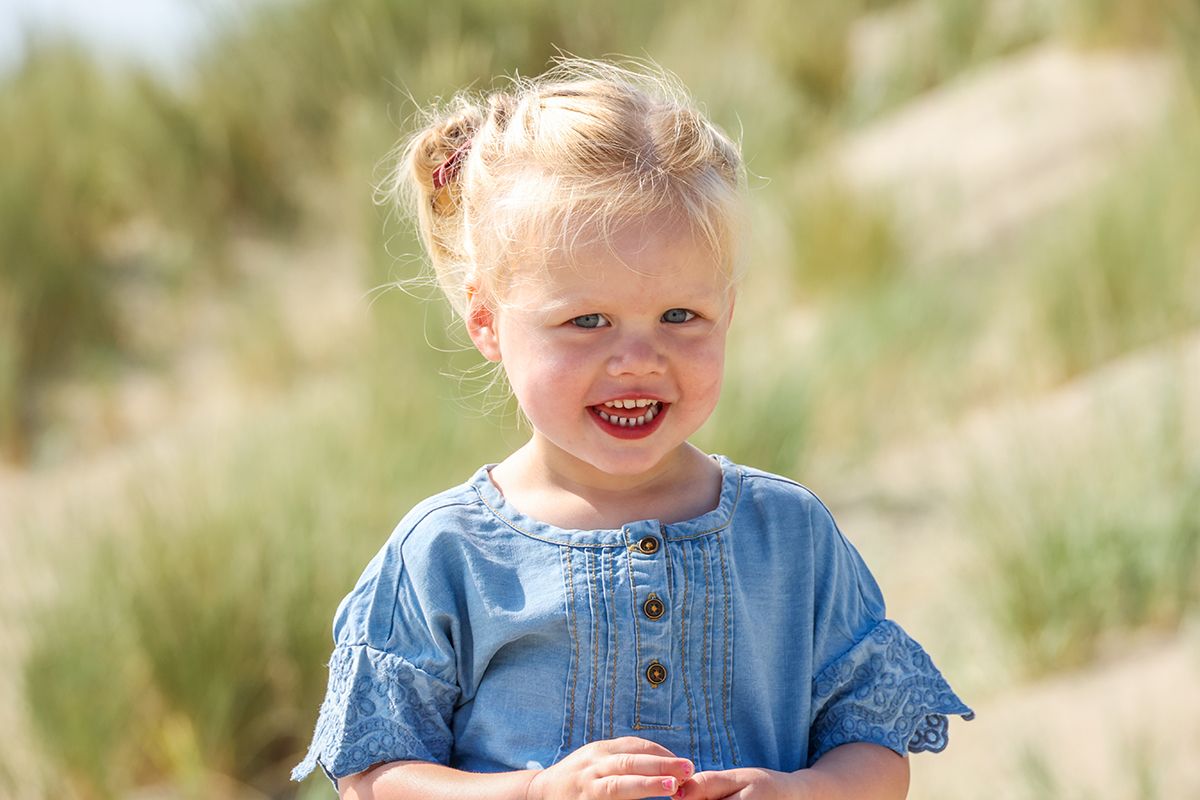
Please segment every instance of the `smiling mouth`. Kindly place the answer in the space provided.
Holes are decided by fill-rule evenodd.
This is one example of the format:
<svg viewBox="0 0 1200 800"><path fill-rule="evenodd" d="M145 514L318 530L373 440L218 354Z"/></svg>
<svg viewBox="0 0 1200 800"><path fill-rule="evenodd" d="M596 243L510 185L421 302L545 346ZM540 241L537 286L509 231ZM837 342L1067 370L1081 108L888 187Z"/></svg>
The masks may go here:
<svg viewBox="0 0 1200 800"><path fill-rule="evenodd" d="M620 427L635 428L643 426L649 423L664 410L661 401L642 399L623 400L609 401L593 407L597 415L606 422Z"/></svg>
<svg viewBox="0 0 1200 800"><path fill-rule="evenodd" d="M619 439L639 439L650 435L659 428L671 404L660 401L644 399L610 401L588 407L593 418L603 431Z"/></svg>

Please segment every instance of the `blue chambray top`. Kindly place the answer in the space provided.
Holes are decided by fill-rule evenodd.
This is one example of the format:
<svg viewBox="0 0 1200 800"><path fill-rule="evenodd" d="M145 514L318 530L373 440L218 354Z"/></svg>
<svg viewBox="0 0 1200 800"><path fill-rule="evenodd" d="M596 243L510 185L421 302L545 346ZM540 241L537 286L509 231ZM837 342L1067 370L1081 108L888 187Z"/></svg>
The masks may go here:
<svg viewBox="0 0 1200 800"><path fill-rule="evenodd" d="M832 747L851 742L874 742L901 753L944 749L949 715L972 716L918 644L889 619L877 583L822 503L799 483L717 457L723 473L719 506L697 518L673 524L642 519L611 530L566 530L532 519L509 504L481 467L469 481L423 501L406 515L337 610L328 687L308 754L291 775L301 781L319 764L332 780L396 759L434 761L467 771L490 772L551 765L588 742L628 735L645 737L694 762L698 770L753 766L790 771L809 766Z"/></svg>

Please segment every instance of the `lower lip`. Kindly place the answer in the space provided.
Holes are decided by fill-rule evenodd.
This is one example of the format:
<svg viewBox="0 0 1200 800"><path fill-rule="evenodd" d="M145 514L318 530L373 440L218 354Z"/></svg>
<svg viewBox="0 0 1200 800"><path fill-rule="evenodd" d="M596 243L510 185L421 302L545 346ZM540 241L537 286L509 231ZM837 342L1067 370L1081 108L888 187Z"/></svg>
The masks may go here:
<svg viewBox="0 0 1200 800"><path fill-rule="evenodd" d="M637 427L625 427L605 420L599 416L599 411L594 407L589 409L594 420L603 431L616 438L625 439L640 439L650 435L658 428L669 407L668 403L660 403L658 412L651 421Z"/></svg>

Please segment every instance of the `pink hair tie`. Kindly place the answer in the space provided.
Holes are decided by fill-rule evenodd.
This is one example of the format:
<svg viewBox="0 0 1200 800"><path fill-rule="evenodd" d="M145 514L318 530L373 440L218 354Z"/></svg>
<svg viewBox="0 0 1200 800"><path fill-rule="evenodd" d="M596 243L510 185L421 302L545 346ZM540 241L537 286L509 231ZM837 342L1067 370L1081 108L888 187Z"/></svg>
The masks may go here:
<svg viewBox="0 0 1200 800"><path fill-rule="evenodd" d="M468 153L472 143L472 139L467 139L456 148L442 164L435 168L432 174L433 185L435 190L440 190L456 177L461 165L461 160Z"/></svg>

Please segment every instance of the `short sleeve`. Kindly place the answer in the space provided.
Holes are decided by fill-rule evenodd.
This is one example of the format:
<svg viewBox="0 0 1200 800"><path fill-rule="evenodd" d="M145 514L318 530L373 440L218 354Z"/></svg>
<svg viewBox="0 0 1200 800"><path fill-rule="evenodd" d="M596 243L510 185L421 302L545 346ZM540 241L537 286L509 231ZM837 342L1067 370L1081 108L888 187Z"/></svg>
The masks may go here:
<svg viewBox="0 0 1200 800"><path fill-rule="evenodd" d="M814 675L810 708L809 765L832 748L852 742L872 742L900 753L928 751L939 752L947 745L948 715L956 714L970 720L974 713L956 696L924 650L900 626L886 618L886 607L879 586L860 555L838 529L827 509L818 503L811 516L817 574L814 610Z"/></svg>
<svg viewBox="0 0 1200 800"><path fill-rule="evenodd" d="M414 760L448 763L451 754L453 713L461 695L454 642L461 638L456 602L458 562L452 549L444 546L449 537L413 534L413 527L403 524L368 566L351 593L341 602L334 623L334 647L329 663L328 684L307 756L292 770L292 780L303 780L319 765L333 781L384 762Z"/></svg>
<svg viewBox="0 0 1200 800"><path fill-rule="evenodd" d="M423 671L396 655L365 645L338 645L330 659L328 689L320 711L312 742L305 758L292 772L292 780L303 780L319 764L332 780L363 771L378 763L411 759L446 763L451 747L450 718L457 688Z"/></svg>
<svg viewBox="0 0 1200 800"><path fill-rule="evenodd" d="M835 747L852 742L871 742L887 747L902 755L908 752L939 752L945 748L948 738L948 715L961 715L964 720L972 719L974 714L955 694L924 650L899 626L888 619L880 622L858 643L814 678L813 688L809 764Z"/></svg>

